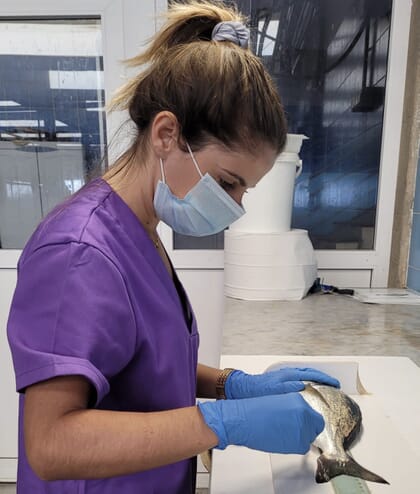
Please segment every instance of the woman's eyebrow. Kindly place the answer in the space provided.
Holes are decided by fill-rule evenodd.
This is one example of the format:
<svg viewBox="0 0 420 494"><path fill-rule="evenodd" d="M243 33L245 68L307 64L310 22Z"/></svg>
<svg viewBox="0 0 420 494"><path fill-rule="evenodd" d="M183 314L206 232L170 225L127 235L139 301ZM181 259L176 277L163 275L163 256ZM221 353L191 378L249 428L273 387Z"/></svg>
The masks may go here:
<svg viewBox="0 0 420 494"><path fill-rule="evenodd" d="M247 188L248 186L244 179L240 176L224 168L221 169L239 181L240 185Z"/></svg>

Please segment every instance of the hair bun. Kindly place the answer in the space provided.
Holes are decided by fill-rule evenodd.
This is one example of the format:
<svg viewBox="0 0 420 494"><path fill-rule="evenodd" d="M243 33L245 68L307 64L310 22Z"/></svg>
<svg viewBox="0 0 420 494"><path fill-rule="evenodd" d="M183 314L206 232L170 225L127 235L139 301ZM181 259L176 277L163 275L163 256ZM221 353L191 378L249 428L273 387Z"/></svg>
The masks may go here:
<svg viewBox="0 0 420 494"><path fill-rule="evenodd" d="M247 48L249 40L249 29L244 26L241 22L237 21L225 21L217 23L212 32L212 40L217 41L230 41L243 48Z"/></svg>

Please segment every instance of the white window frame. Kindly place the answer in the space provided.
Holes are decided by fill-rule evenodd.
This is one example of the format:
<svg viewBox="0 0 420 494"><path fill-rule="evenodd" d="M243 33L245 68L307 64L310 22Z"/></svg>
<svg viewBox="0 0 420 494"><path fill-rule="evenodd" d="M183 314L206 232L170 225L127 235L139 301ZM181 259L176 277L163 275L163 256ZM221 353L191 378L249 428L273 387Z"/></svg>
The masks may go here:
<svg viewBox="0 0 420 494"><path fill-rule="evenodd" d="M375 231L375 244L373 250L316 250L319 270L354 270L359 273L363 270L371 271L371 287L387 287L388 280L398 168L402 123L405 83L412 4L411 0L393 0L387 73L386 93L384 111L379 178L379 184ZM173 248L172 231L165 225L161 225L161 234L166 247L176 268L191 268L224 269L224 254L222 250L177 250Z"/></svg>
<svg viewBox="0 0 420 494"><path fill-rule="evenodd" d="M0 2L0 18L63 17L84 17L91 16L100 17L101 23L103 46L105 97L106 103L110 100L112 93L123 83L126 72L121 62L125 59L135 55L156 30L156 10L159 4L159 0L45 0L16 0L12 2ZM11 269L16 268L22 249L0 249L0 269ZM112 137L126 119L126 112L118 112L106 116L108 144L112 142ZM117 154L122 147L119 142L119 149L111 150L111 160L112 153Z"/></svg>
<svg viewBox="0 0 420 494"><path fill-rule="evenodd" d="M373 250L356 250L352 251L316 250L319 269L326 270L346 269L353 270L371 270L371 287L387 287L389 269L401 134L405 83L412 3L411 0L393 0L385 103L384 113L375 233L375 245ZM102 20L104 45L105 73L105 91L107 102L112 92L122 83L123 69L119 61L133 55L133 47L141 45L155 30L154 14L167 8L167 0L151 0L139 2L135 0L74 0L70 2L65 1L41 0L34 5L33 0L16 0L11 4L0 6L0 16L44 16L99 15ZM173 248L172 230L162 223L159 228L163 240L176 268L187 269L223 269L224 264L223 250L177 250ZM0 250L0 268L14 268L22 250ZM120 113L106 118L109 137L125 118ZM144 14L149 10L150 16Z"/></svg>
<svg viewBox="0 0 420 494"><path fill-rule="evenodd" d="M385 99L379 177L379 184L376 217L374 249L365 251L332 251L322 250L316 251L319 269L366 269L372 271L371 280L371 287L387 287L388 283L397 181L402 125L408 50L412 4L411 0L393 0L392 11Z"/></svg>

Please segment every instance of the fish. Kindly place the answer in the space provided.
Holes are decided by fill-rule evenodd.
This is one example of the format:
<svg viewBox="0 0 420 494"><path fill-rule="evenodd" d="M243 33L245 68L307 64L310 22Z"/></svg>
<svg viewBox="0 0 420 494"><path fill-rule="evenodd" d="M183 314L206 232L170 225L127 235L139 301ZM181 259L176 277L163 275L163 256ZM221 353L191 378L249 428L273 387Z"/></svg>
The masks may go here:
<svg viewBox="0 0 420 494"><path fill-rule="evenodd" d="M384 478L368 470L356 462L347 450L361 433L362 415L359 405L341 390L331 386L318 384L313 382L305 382L305 388L300 393L307 403L314 409L323 416L325 423L325 428L316 438L312 444L321 450L321 454L317 460L317 468L315 477L316 483L324 483L329 481L333 478L342 474L360 478L369 481L385 484L390 484Z"/></svg>

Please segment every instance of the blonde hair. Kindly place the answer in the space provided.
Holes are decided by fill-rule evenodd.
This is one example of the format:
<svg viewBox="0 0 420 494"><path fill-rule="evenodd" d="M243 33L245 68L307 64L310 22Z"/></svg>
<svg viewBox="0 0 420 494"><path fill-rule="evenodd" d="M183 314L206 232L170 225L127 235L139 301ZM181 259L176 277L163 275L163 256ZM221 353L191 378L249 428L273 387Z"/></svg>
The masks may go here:
<svg viewBox="0 0 420 494"><path fill-rule="evenodd" d="M126 62L129 67L140 67L140 73L118 90L110 104L110 110L127 109L131 119L137 127L138 136L131 149L133 153L144 141L154 116L161 111L170 111L177 117L182 138L188 141L193 149L212 141L221 142L229 148L244 149L254 153L259 144L268 143L278 152L282 152L286 139L286 121L280 99L272 80L262 63L249 49L244 49L229 41L213 41L211 37L214 26L223 21L236 21L245 22L243 17L234 7L228 7L219 1L191 0L183 3L172 2L165 16L167 21L154 37L146 50Z"/></svg>

